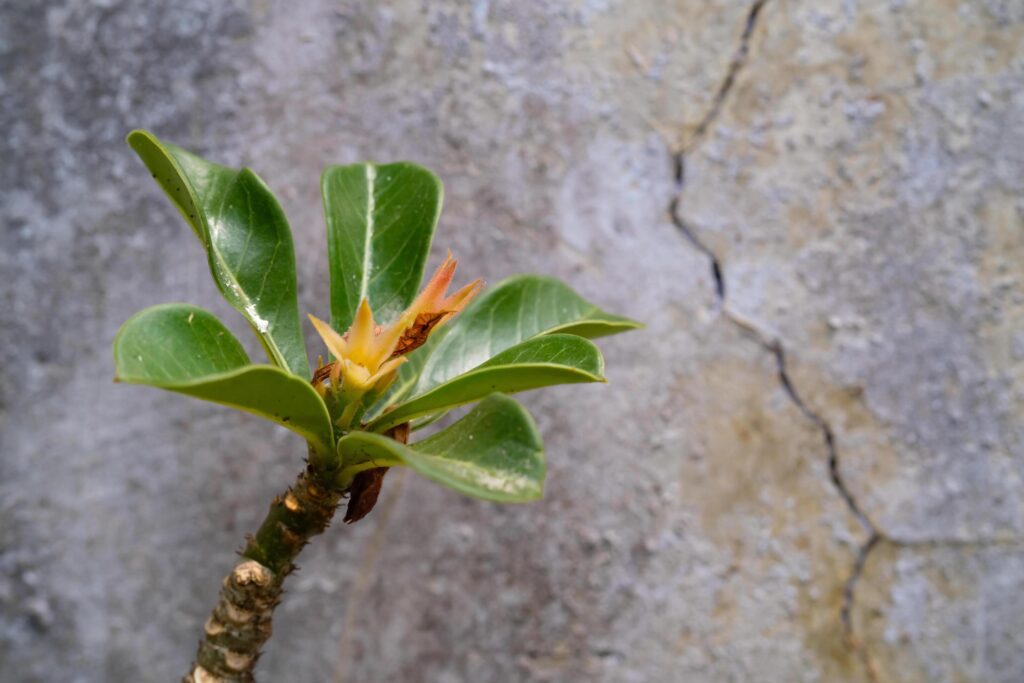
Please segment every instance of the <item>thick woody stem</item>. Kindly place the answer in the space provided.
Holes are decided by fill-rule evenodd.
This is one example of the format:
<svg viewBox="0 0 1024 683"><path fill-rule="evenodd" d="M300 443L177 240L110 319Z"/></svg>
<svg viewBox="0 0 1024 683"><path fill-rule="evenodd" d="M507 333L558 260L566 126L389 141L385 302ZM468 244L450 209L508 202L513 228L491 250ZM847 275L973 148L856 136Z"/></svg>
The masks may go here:
<svg viewBox="0 0 1024 683"><path fill-rule="evenodd" d="M254 683L254 669L262 647L272 634L272 614L281 598L284 580L296 567L294 560L312 537L323 532L329 525L342 498L347 491L334 485L338 473L321 471L311 464L285 493L275 498L266 517L255 535L248 538L239 562L223 581L218 602L204 625L204 636L199 645L196 659L181 683ZM380 482L371 493L359 493L369 487L351 487L353 496L349 503L350 513L359 510L359 519L373 507ZM400 425L387 434L404 443L408 437L408 425ZM357 475L373 476L371 471Z"/></svg>
<svg viewBox="0 0 1024 683"><path fill-rule="evenodd" d="M295 569L294 560L310 538L322 532L328 527L344 492L330 487L310 466L284 494L275 498L266 517L256 534L248 539L240 561L224 579L218 603L204 625L204 638L200 643L195 662L182 683L253 683L253 671L263 645L272 633L271 617L280 600L284 578Z"/></svg>

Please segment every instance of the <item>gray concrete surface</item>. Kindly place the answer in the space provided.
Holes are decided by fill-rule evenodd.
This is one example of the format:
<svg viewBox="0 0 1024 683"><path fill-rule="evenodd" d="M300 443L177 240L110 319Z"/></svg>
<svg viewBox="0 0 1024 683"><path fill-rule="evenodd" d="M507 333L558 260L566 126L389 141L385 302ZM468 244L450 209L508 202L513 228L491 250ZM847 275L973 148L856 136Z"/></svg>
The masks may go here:
<svg viewBox="0 0 1024 683"><path fill-rule="evenodd" d="M532 271L559 275L595 301L648 322L646 331L605 341L611 385L550 391L526 397L546 436L551 467L546 499L530 506L503 507L467 500L411 476L389 476L379 510L359 526L332 529L309 548L286 596L260 670L263 681L612 682L1024 681L1024 5L1014 1L872 0L477 2L18 2L0 1L0 277L0 680L15 682L170 681L183 673L233 551L300 467L302 447L291 435L248 417L151 390L113 385L109 345L120 322L144 305L180 299L213 308L243 334L242 322L216 295L196 242L121 140L139 125L224 163L252 165L279 195L295 230L303 311L327 314L327 274L317 174L327 163L407 158L435 168L446 182L447 199L434 257L453 247L466 278Z"/></svg>

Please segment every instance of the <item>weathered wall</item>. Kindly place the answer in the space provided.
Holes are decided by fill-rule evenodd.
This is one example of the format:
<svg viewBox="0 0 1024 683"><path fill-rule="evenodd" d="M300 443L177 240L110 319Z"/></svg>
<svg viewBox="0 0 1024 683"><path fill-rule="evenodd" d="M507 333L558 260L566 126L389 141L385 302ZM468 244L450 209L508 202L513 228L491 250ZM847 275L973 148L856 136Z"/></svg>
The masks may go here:
<svg viewBox="0 0 1024 683"><path fill-rule="evenodd" d="M467 277L535 271L559 275L597 302L648 322L647 330L605 342L611 385L527 396L546 436L551 470L544 502L504 508L464 499L413 477L392 476L375 515L353 528L334 528L310 548L279 612L276 636L261 663L263 680L312 681L1024 681L1024 4L1008 0L537 1L417 2L9 2L0 3L0 183L3 223L0 259L0 677L5 681L167 681L182 673L234 549L301 465L297 440L254 419L151 390L113 385L109 346L119 323L142 306L169 300L200 302L242 327L208 282L199 247L121 140L130 127L143 126L219 161L254 166L280 196L295 229L303 310L324 314L328 303L317 173L326 163L407 158L435 168L446 182L447 199L436 251L454 247Z"/></svg>

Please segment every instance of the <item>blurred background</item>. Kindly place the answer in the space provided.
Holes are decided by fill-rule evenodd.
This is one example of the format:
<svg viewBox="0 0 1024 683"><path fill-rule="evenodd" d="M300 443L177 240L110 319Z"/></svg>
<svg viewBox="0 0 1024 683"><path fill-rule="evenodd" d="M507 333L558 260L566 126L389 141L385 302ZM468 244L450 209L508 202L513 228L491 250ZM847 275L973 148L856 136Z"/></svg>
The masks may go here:
<svg viewBox="0 0 1024 683"><path fill-rule="evenodd" d="M221 163L252 166L279 196L295 232L302 311L328 315L328 281L318 174L326 164L407 159L435 169L447 186L431 267L450 246L460 259L459 282L529 271L559 276L600 306L647 322L646 330L604 340L610 385L550 390L524 397L546 437L550 472L544 501L509 508L466 499L413 476L390 475L374 514L352 528L336 525L304 551L258 671L266 681L606 682L1020 682L1024 671L1024 4L1014 0L625 0L425 2L0 1L0 680L16 682L172 681L184 673L233 552L303 465L299 439L255 418L152 389L114 385L110 346L117 327L135 310L168 300L211 307L251 343L242 322L211 285L201 247L122 139L139 126Z"/></svg>

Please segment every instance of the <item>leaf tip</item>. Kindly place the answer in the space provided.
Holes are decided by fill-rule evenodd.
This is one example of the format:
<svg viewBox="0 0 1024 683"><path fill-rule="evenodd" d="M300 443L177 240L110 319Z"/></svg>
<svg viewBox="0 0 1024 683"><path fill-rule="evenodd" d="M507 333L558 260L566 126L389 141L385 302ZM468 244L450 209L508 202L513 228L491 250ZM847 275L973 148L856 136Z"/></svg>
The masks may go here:
<svg viewBox="0 0 1024 683"><path fill-rule="evenodd" d="M125 142L132 148L137 150L137 146L139 142L143 142L154 141L157 137L149 131L141 128L137 128L130 131L125 138Z"/></svg>

